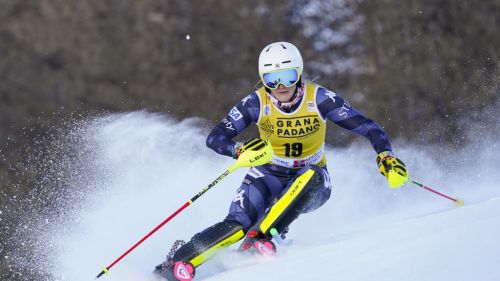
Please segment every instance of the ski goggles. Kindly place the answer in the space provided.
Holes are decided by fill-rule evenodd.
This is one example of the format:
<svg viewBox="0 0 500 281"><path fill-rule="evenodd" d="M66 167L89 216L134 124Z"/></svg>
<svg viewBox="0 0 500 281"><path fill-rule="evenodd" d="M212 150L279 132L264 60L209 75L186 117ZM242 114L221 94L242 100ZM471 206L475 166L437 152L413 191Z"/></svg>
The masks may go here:
<svg viewBox="0 0 500 281"><path fill-rule="evenodd" d="M294 85L298 82L299 78L298 70L294 68L290 69L282 70L265 73L262 76L262 80L266 87L274 90L278 88L280 83L286 87L290 87Z"/></svg>

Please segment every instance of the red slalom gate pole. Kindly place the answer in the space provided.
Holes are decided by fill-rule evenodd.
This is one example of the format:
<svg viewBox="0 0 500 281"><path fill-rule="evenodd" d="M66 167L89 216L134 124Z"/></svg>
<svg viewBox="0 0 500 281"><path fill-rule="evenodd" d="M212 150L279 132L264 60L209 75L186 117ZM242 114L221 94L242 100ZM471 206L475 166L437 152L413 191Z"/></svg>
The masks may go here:
<svg viewBox="0 0 500 281"><path fill-rule="evenodd" d="M411 182L416 185L424 189L440 196L449 200L454 201L456 206L461 206L465 203L464 202L462 199L456 198L449 196L427 186L412 179L410 179Z"/></svg>

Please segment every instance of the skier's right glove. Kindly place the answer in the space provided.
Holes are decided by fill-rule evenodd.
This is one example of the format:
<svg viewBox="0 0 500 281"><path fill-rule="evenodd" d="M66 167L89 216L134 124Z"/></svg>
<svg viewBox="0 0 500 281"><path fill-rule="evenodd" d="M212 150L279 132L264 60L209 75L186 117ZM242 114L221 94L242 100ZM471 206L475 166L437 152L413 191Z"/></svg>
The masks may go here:
<svg viewBox="0 0 500 281"><path fill-rule="evenodd" d="M241 142L236 142L233 146L231 152L232 152L232 156L234 159L238 159L238 158L241 153L240 148L242 147L243 143Z"/></svg>
<svg viewBox="0 0 500 281"><path fill-rule="evenodd" d="M265 142L259 138L253 138L248 140L243 143L239 142L235 143L232 150L232 156L234 159L238 159L238 158L246 149L250 149L257 146L258 145Z"/></svg>
<svg viewBox="0 0 500 281"><path fill-rule="evenodd" d="M378 164L380 173L386 177L388 181L389 186L392 188L398 188L405 184L409 177L404 163L399 159L395 157L392 151L385 151L378 154L376 159Z"/></svg>

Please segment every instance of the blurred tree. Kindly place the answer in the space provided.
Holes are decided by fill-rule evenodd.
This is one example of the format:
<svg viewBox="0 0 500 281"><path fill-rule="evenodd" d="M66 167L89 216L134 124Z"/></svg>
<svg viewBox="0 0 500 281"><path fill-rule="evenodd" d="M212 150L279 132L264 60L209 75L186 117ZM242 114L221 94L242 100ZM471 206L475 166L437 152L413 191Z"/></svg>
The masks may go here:
<svg viewBox="0 0 500 281"><path fill-rule="evenodd" d="M362 49L359 41L356 36L363 22L363 17L358 11L359 2L342 0L313 1L307 0L290 1L291 13L290 22L297 26L306 39L301 42L303 46L301 50L304 59L306 80L311 80L334 91L348 100L356 107L363 101L362 93L352 91L352 82L355 77L363 73L365 69L358 58ZM327 142L336 145L345 145L352 141L356 136L335 126L327 126Z"/></svg>
<svg viewBox="0 0 500 281"><path fill-rule="evenodd" d="M311 79L319 77L326 81L335 80L335 86L344 89L349 87L351 77L363 71L363 68L358 61L357 57L361 49L359 43L354 35L358 32L364 18L358 12L358 2L341 0L311 1L300 0L290 2L292 6L293 13L291 18L291 22L298 26L308 42L307 48L304 49L305 62Z"/></svg>
<svg viewBox="0 0 500 281"><path fill-rule="evenodd" d="M404 2L388 0L384 1L363 1L358 11L365 16L365 24L359 37L365 50L360 56L368 72L357 77L352 88L364 92L368 104L367 111L388 120L385 124L391 133L420 143L447 142L461 144L465 130L460 124L460 119L474 111L479 111L498 99L499 88L498 83L500 77L498 66L500 55L499 49L492 46L500 46L500 41L493 27L499 24L500 3L496 1L478 1L465 3L453 1L420 1Z"/></svg>

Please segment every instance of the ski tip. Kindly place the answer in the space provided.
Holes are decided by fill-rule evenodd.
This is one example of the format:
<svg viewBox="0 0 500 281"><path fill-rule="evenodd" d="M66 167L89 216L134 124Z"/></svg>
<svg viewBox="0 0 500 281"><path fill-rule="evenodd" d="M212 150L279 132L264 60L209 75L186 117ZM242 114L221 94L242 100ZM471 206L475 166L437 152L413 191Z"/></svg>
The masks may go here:
<svg viewBox="0 0 500 281"><path fill-rule="evenodd" d="M464 201L461 199L457 198L455 202L455 204L458 208L459 207L464 205Z"/></svg>

